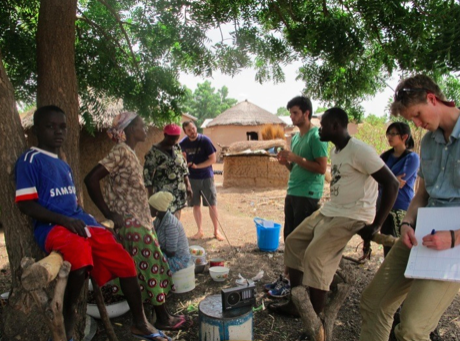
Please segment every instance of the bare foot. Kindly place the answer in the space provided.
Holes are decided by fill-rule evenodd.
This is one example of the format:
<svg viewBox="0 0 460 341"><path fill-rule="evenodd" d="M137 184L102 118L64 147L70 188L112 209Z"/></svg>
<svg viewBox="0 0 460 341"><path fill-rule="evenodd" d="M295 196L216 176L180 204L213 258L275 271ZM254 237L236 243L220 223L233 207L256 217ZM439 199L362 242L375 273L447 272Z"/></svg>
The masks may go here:
<svg viewBox="0 0 460 341"><path fill-rule="evenodd" d="M200 231L198 232L193 236L190 238L193 240L201 239L203 236L203 232Z"/></svg>
<svg viewBox="0 0 460 341"><path fill-rule="evenodd" d="M218 230L214 235L215 238L219 241L223 241L224 239L224 238Z"/></svg>

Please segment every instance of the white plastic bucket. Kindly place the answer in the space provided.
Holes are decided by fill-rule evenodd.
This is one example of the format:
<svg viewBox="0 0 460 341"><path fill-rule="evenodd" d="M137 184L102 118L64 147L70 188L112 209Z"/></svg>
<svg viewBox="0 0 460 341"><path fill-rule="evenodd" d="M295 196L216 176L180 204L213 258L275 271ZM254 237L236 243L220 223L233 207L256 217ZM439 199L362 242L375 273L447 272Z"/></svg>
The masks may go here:
<svg viewBox="0 0 460 341"><path fill-rule="evenodd" d="M175 293L183 293L191 291L195 288L195 264L191 263L188 267L178 271L173 274L172 277L176 290Z"/></svg>

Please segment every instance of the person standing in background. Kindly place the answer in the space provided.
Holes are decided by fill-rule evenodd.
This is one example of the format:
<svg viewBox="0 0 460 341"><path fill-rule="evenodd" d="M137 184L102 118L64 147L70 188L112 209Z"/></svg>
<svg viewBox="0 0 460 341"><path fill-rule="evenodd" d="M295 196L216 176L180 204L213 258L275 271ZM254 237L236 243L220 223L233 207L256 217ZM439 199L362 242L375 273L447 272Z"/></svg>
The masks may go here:
<svg viewBox="0 0 460 341"><path fill-rule="evenodd" d="M182 208L186 207L187 199L192 197L192 191L189 180L187 164L183 157L181 149L177 142L178 142L181 130L176 124L168 124L163 128L164 138L159 144L154 144L145 156L144 171L144 182L148 192L148 197L160 191L167 191L174 195L174 199L169 209L179 220Z"/></svg>
<svg viewBox="0 0 460 341"><path fill-rule="evenodd" d="M203 195L203 206L208 206L209 210L209 214L214 228L214 237L221 242L224 239L218 228L217 194L214 182L214 175L212 165L217 162L216 149L209 138L204 135L198 133L195 124L191 121L187 121L182 124L183 131L187 136L181 140L180 145L185 154L189 171L189 178L193 194L192 199L193 213L198 229L197 233L190 239L201 239L204 235L202 226L201 199Z"/></svg>

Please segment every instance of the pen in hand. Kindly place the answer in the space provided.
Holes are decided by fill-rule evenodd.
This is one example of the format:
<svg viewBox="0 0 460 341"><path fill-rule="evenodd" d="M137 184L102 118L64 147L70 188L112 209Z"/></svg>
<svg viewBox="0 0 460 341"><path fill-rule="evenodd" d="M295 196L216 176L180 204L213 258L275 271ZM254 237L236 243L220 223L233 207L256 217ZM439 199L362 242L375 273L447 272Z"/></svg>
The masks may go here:
<svg viewBox="0 0 460 341"><path fill-rule="evenodd" d="M436 231L437 230L433 229L432 228L431 235L435 235Z"/></svg>

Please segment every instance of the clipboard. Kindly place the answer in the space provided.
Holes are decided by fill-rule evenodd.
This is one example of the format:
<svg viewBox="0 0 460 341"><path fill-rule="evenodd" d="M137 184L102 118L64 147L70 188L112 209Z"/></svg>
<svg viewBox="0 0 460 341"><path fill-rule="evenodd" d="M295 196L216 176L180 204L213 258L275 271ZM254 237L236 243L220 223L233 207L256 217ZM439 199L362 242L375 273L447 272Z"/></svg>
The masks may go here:
<svg viewBox="0 0 460 341"><path fill-rule="evenodd" d="M430 249L422 245L422 238L428 234L434 229L437 231L456 230L460 228L460 207L426 207L418 209L417 222L415 233L418 242L418 246L412 247L404 276L408 278L426 279L446 281L460 282L460 247L456 247L441 251Z"/></svg>

